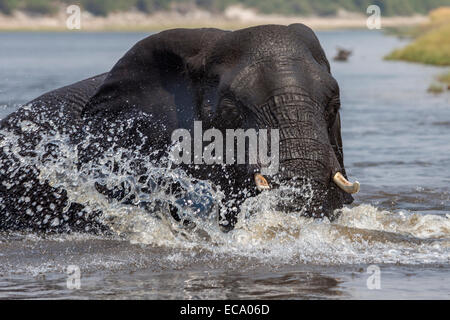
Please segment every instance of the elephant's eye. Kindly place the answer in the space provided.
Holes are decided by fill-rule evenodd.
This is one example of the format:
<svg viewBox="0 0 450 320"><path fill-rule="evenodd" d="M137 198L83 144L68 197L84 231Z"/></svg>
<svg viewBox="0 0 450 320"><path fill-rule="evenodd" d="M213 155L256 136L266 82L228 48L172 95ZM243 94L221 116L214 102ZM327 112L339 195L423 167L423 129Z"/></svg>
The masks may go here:
<svg viewBox="0 0 450 320"><path fill-rule="evenodd" d="M231 97L225 97L221 99L220 103L220 107L223 108L235 108L236 106L236 105L234 101Z"/></svg>
<svg viewBox="0 0 450 320"><path fill-rule="evenodd" d="M220 101L219 107L218 111L223 119L227 122L234 123L232 122L239 123L242 117L241 109L237 107L238 104L233 98L229 97L223 97Z"/></svg>

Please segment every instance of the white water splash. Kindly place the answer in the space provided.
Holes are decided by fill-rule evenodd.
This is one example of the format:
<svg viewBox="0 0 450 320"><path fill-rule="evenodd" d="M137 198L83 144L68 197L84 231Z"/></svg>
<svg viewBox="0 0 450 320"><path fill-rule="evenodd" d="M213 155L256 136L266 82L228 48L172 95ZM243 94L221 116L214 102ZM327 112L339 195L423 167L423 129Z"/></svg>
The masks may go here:
<svg viewBox="0 0 450 320"><path fill-rule="evenodd" d="M424 263L450 263L450 216L424 215L405 212L393 213L365 204L352 208L344 208L339 219L332 223L326 219L318 220L302 217L301 212L285 213L274 210L273 205L281 196L278 191L265 192L254 198L248 199L243 205L238 224L232 232L225 234L219 229L217 211L213 204L221 199L221 194L208 182L196 182L183 171L171 169L170 159L164 159L157 164L149 157L138 158L136 150L117 150L111 147L95 165L91 163L78 166L79 151L78 146L70 145L68 136L55 132L43 138L35 149L36 156L20 156L18 145L18 137L9 132L4 132L0 147L17 157L23 166L36 165L41 182L48 181L53 187L66 189L70 204L74 202L84 204L88 213L98 209L103 212L102 220L118 235L132 243L184 250L205 251L218 257L225 256L247 257L256 259L262 263L274 265L281 263L295 264L300 263L326 264L383 263L419 264ZM96 182L111 188L126 184L129 195L133 195L131 203L107 198L96 190ZM182 209L185 216L197 225L189 230L171 217L167 207L169 203ZM184 197L191 206L183 206L168 190L172 181L184 186ZM49 143L56 147L56 156L43 160ZM132 174L136 159L144 166L144 172L137 176ZM312 189L306 185L297 191L312 199ZM35 126L27 122L21 128L28 132L36 130ZM167 258L174 262L183 260L182 256L173 255ZM169 183L158 185L155 181L165 181ZM12 177L17 168L10 168ZM151 192L144 188L152 185Z"/></svg>

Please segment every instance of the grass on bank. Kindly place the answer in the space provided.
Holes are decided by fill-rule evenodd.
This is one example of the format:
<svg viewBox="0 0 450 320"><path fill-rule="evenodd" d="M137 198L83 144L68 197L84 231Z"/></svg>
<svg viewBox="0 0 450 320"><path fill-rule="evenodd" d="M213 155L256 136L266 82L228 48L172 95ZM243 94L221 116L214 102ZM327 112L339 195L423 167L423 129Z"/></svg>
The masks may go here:
<svg viewBox="0 0 450 320"><path fill-rule="evenodd" d="M404 48L395 50L387 56L385 58L389 60L401 60L443 66L450 66L450 7L444 7L432 11L430 14L430 23L405 32L411 36L416 36L415 40Z"/></svg>
<svg viewBox="0 0 450 320"><path fill-rule="evenodd" d="M442 93L444 91L444 87L439 83L434 82L429 86L427 91L430 93L437 94Z"/></svg>
<svg viewBox="0 0 450 320"><path fill-rule="evenodd" d="M450 86L450 72L447 72L447 73L440 75L438 78L439 81Z"/></svg>
<svg viewBox="0 0 450 320"><path fill-rule="evenodd" d="M427 91L431 93L438 94L443 92L446 90L450 90L450 71L448 72L440 75L436 77L436 81L432 83L429 87Z"/></svg>

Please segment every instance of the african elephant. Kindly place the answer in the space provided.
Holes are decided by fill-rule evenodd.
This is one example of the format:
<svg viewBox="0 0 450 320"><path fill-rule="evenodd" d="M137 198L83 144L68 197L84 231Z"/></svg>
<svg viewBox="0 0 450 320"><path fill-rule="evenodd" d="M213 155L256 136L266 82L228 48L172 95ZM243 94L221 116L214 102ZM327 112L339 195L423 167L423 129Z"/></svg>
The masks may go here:
<svg viewBox="0 0 450 320"><path fill-rule="evenodd" d="M57 232L74 231L102 232L107 229L99 219L101 212L80 213L83 209L83 204L71 203L68 208L66 191L43 182L35 183L40 171L27 166L12 170L22 155L34 156L34 150L42 133L66 133L70 138L68 144L80 144L88 133L97 137L82 148L77 159L80 163L95 161L107 147L113 145L118 148L139 145L139 154L152 153L156 159L167 153L173 132L181 128L193 131L194 121L202 121L203 131L213 128L223 132L229 129L277 129L279 133L279 171L270 176L261 174L261 164L209 165L184 165L184 169L197 179L213 181L226 194L223 203L224 212L219 221L224 230L231 230L235 223L240 204L247 198L280 185L297 186L309 182L314 194L306 201L301 194L292 196L292 200L278 205L284 210L302 210L303 214L313 217L334 217L335 210L354 201L350 194L359 191L359 184L347 182L344 166L339 109L340 105L339 86L330 73L330 66L317 38L311 29L299 23L288 26L268 25L233 31L224 31L217 29L174 29L152 35L138 43L123 56L109 72L48 93L34 100L2 121L0 134L2 150L0 161L0 177L3 182L0 186L0 229L26 229ZM108 188L100 184L97 191L112 197L126 197L126 188ZM7 131L21 138L15 141L21 150L14 155L7 151L15 146L7 143ZM182 208L171 208L172 216L177 219ZM49 218L58 217L58 223L50 223ZM118 123L124 125L121 130L114 130ZM45 152L52 153L51 143ZM34 215L26 215L31 209Z"/></svg>

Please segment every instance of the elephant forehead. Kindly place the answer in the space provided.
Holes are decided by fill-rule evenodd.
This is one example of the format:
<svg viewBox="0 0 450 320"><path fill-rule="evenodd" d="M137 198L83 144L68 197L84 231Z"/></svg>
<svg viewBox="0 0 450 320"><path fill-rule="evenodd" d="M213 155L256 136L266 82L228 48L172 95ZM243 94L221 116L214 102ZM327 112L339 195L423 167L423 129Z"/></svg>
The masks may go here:
<svg viewBox="0 0 450 320"><path fill-rule="evenodd" d="M257 100L265 99L269 96L289 90L306 95L312 95L315 87L318 86L323 89L327 88L330 76L325 69L315 63L310 63L301 58L292 59L284 56L275 59L262 59L251 64L241 69L232 80L230 84L230 89L238 96L246 100L258 98Z"/></svg>
<svg viewBox="0 0 450 320"><path fill-rule="evenodd" d="M235 36L234 39L244 48L251 50L255 49L264 51L271 50L275 50L285 48L293 48L297 46L302 47L302 38L284 26L273 26L263 26L239 30L234 32Z"/></svg>
<svg viewBox="0 0 450 320"><path fill-rule="evenodd" d="M284 26L263 26L238 30L225 35L218 41L214 45L210 56L214 62L235 63L239 61L245 60L249 63L262 59L273 57L284 56L295 58L307 57L311 55L309 44L304 42L304 39L300 37L296 33L292 32Z"/></svg>

